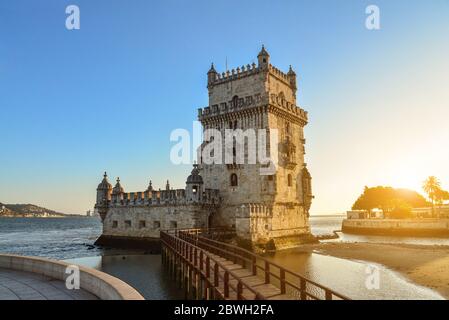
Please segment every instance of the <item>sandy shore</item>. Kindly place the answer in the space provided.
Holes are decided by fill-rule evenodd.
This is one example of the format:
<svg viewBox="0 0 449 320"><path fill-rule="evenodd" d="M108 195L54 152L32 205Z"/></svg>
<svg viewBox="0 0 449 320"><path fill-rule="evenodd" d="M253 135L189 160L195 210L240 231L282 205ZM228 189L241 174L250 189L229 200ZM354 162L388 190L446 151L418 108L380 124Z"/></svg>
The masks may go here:
<svg viewBox="0 0 449 320"><path fill-rule="evenodd" d="M419 245L395 244L356 243L328 242L314 245L307 245L301 248L306 252L313 252L336 257L353 260L362 260L381 264L391 269L400 273L415 283L435 290L447 299L449 299L449 246L431 246Z"/></svg>

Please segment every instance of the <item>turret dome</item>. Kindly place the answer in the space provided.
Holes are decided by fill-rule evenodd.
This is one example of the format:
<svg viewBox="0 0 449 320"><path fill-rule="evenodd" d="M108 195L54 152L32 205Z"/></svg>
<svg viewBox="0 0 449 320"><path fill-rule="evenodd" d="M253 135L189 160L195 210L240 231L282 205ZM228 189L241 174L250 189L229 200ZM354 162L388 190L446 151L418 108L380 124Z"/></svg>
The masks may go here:
<svg viewBox="0 0 449 320"><path fill-rule="evenodd" d="M114 188L113 187L113 192L111 193L115 194L119 194L124 193L124 190L120 183L120 178L117 178L117 182Z"/></svg>
<svg viewBox="0 0 449 320"><path fill-rule="evenodd" d="M194 167L191 173L192 174L188 176L186 184L203 184L203 180L200 174L199 173L198 165L194 163Z"/></svg>
<svg viewBox="0 0 449 320"><path fill-rule="evenodd" d="M268 57L270 56L268 52L266 50L263 44L260 53L259 51L258 57L259 57L263 56Z"/></svg>
<svg viewBox="0 0 449 320"><path fill-rule="evenodd" d="M104 174L104 177L101 183L98 185L97 190L110 190L112 189L112 185L108 182L107 175L106 171Z"/></svg>
<svg viewBox="0 0 449 320"><path fill-rule="evenodd" d="M210 70L209 69L208 74L213 73L217 73L217 72L214 67L214 65L212 62Z"/></svg>
<svg viewBox="0 0 449 320"><path fill-rule="evenodd" d="M290 64L289 70L287 74L288 75L292 76L296 76L296 74L292 68L292 67Z"/></svg>

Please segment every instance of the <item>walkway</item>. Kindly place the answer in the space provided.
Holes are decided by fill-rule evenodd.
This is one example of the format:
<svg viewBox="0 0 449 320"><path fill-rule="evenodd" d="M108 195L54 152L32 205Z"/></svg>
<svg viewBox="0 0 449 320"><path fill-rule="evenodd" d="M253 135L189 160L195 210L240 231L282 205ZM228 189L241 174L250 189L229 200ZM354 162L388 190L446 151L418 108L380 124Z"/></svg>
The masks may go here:
<svg viewBox="0 0 449 320"><path fill-rule="evenodd" d="M247 250L211 238L219 239L224 235L222 231L203 229L189 229L185 230L171 230L161 232L162 254L163 262L170 274L184 289L187 297L193 299L267 300L344 300L348 298L324 286L283 267Z"/></svg>
<svg viewBox="0 0 449 320"><path fill-rule="evenodd" d="M8 269L0 268L0 300L99 300L96 296L82 289L76 290L68 290L63 281L50 278L38 274Z"/></svg>

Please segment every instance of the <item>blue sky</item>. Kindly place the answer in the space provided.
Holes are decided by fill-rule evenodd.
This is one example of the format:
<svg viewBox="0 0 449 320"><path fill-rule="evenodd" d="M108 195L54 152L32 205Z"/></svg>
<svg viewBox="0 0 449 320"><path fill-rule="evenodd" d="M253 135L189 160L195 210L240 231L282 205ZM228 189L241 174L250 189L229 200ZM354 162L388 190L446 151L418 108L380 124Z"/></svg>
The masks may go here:
<svg viewBox="0 0 449 320"><path fill-rule="evenodd" d="M170 132L176 128L191 128L197 108L207 105L206 74L212 61L223 72L226 59L232 68L255 61L261 44L265 44L274 65L285 71L291 63L299 77L298 103L310 114L310 123L306 130L308 163L313 176L315 198L312 213L342 212L349 208L365 185L387 184L418 189L422 180L429 175L437 175L449 189L449 161L447 120L449 115L449 0L423 1L230 1L117 1L113 0L65 1L61 0L33 1L0 1L0 101L1 119L0 168L0 203L33 203L69 213L83 213L94 205L95 189L106 169L112 181L119 175L127 191L144 190L150 177L156 186L163 187L167 178L177 187L182 187L190 168L172 165L169 160ZM381 30L371 32L365 28L365 7L370 4L379 5L381 17ZM72 3L78 5L81 12L81 29L69 31L65 27L65 8Z"/></svg>

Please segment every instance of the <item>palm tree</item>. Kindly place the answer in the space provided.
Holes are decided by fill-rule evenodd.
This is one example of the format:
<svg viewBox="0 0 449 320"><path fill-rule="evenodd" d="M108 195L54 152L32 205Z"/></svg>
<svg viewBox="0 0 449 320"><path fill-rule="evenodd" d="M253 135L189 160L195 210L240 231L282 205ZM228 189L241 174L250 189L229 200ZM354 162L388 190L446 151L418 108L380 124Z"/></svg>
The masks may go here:
<svg viewBox="0 0 449 320"><path fill-rule="evenodd" d="M434 216L434 211L435 203L437 195L441 189L440 181L434 176L430 176L425 180L423 185L423 189L426 193L431 201L432 205L432 216Z"/></svg>

